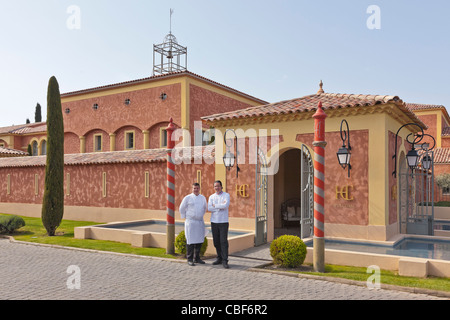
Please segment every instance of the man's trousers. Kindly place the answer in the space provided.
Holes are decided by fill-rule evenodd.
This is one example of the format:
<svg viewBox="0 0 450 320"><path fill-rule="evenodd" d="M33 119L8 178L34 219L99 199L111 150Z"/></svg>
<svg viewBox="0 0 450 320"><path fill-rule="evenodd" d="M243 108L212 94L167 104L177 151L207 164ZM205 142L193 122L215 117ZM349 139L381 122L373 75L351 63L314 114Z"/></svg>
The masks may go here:
<svg viewBox="0 0 450 320"><path fill-rule="evenodd" d="M203 243L198 243L200 244L187 244L187 260L192 262L197 261L200 259L200 253L201 247Z"/></svg>
<svg viewBox="0 0 450 320"><path fill-rule="evenodd" d="M220 261L224 262L228 262L228 235L229 223L211 223L211 227L213 236L213 242L216 249L217 255L217 259Z"/></svg>

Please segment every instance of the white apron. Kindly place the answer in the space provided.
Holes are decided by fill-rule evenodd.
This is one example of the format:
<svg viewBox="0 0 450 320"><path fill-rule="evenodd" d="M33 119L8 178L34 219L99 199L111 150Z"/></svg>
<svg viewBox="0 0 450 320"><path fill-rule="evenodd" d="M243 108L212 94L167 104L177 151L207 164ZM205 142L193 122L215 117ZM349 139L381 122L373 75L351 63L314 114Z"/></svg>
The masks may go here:
<svg viewBox="0 0 450 320"><path fill-rule="evenodd" d="M204 222L203 217L206 211L206 198L202 195L199 194L198 196L192 193L184 198L180 206L179 210L182 218L186 218L185 225L185 232L187 244L194 244L203 243L205 235L205 226Z"/></svg>

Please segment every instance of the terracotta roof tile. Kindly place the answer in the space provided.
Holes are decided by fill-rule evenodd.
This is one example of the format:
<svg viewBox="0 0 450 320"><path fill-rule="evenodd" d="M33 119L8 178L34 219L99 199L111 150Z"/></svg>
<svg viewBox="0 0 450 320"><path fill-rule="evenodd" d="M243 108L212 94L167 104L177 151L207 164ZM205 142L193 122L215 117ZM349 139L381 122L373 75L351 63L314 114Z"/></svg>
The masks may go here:
<svg viewBox="0 0 450 320"><path fill-rule="evenodd" d="M46 123L35 126L31 126L25 127L15 130L11 131L11 133L18 134L37 133L46 133L47 131L47 127Z"/></svg>
<svg viewBox="0 0 450 320"><path fill-rule="evenodd" d="M442 105L436 105L426 104L410 103L406 103L406 105L411 111L420 110L437 109L446 108Z"/></svg>
<svg viewBox="0 0 450 320"><path fill-rule="evenodd" d="M46 132L47 128L45 121L40 123L35 123L16 125L11 126L3 127L0 128L0 134L16 134L31 133L42 132Z"/></svg>
<svg viewBox="0 0 450 320"><path fill-rule="evenodd" d="M66 166L101 164L128 163L140 163L144 162L148 163L155 162L166 162L167 149L147 149L145 150L117 151L113 152L84 153L76 154L68 154L64 155L64 161ZM11 167L29 167L46 166L46 156L34 156L32 157L25 157L17 159L5 158L0 158L0 168ZM174 149L178 156L184 155L184 157L179 159L179 162L188 159L201 159L204 154L206 159L214 159L214 148L212 145L207 147L196 147L178 148Z"/></svg>
<svg viewBox="0 0 450 320"><path fill-rule="evenodd" d="M21 151L19 150L2 147L0 147L0 157L4 156L8 157L15 156L27 156L28 154L27 152Z"/></svg>
<svg viewBox="0 0 450 320"><path fill-rule="evenodd" d="M444 127L442 130L442 136L450 136L450 127Z"/></svg>
<svg viewBox="0 0 450 320"><path fill-rule="evenodd" d="M450 148L436 148L434 151L434 163L437 164L450 164Z"/></svg>
<svg viewBox="0 0 450 320"><path fill-rule="evenodd" d="M381 95L347 94L319 93L294 99L286 100L280 102L234 111L202 117L203 121L216 121L274 115L279 115L306 112L315 111L320 100L324 110L336 109L352 107L358 107L371 106L380 104L393 103L400 107L412 118L421 124L421 121L409 110L404 106L404 102L397 96Z"/></svg>

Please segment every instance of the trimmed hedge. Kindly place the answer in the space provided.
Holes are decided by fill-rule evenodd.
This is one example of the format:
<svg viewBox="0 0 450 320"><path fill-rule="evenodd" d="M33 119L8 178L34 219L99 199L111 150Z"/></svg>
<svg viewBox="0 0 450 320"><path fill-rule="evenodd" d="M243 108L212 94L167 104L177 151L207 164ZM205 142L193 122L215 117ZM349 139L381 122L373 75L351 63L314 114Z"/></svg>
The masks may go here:
<svg viewBox="0 0 450 320"><path fill-rule="evenodd" d="M25 226L25 221L21 217L13 215L14 216L0 216L0 234L2 233L6 233L11 234L15 232L18 229L24 226Z"/></svg>
<svg viewBox="0 0 450 320"><path fill-rule="evenodd" d="M185 235L185 231L181 231L177 236L175 240L175 246L176 252L182 254L186 254L186 247L187 243ZM206 252L208 244L208 243L206 236L200 250L200 255L203 256L204 256L205 252Z"/></svg>
<svg viewBox="0 0 450 320"><path fill-rule="evenodd" d="M302 265L306 257L307 251L306 246L302 240L299 237L290 235L283 235L272 241L270 248L270 253L274 264L284 267L294 268Z"/></svg>

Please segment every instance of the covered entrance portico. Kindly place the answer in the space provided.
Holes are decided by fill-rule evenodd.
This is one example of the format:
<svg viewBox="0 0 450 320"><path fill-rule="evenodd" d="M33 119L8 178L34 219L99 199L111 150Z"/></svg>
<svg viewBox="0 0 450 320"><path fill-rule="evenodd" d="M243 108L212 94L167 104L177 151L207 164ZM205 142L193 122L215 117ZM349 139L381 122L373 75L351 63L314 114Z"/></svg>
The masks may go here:
<svg viewBox="0 0 450 320"><path fill-rule="evenodd" d="M273 197L271 197L273 204L273 230L275 238L283 234L295 235L304 238L312 237L313 223L313 165L310 151L306 145L301 145L300 148L287 148L280 150L278 158L278 172L274 175L272 180L273 186Z"/></svg>
<svg viewBox="0 0 450 320"><path fill-rule="evenodd" d="M326 152L324 159L325 167L325 236L331 238L343 238L374 241L386 241L399 234L398 203L398 179L392 176L395 142L398 138L398 153L406 152L404 143L408 134L415 133L414 128L406 128L396 138L395 133L403 124L413 122L423 125L405 106L404 102L396 96L332 94L319 92L316 94L253 108L203 118L205 124L215 128L215 133L224 132L230 128L236 130L239 149L239 178L234 169L230 172L225 169L222 159L226 147L224 143L216 144L215 178L225 182L227 192L231 192L230 225L247 225L255 231L256 244L268 242L283 234L295 234L304 239L310 237L313 217L313 190L312 149L315 129L312 116L316 113L318 102L322 103L327 116L325 132ZM352 141L351 160L351 172L342 169L335 155L342 145L341 124L344 119L348 122ZM256 161L256 144L260 147L268 167L266 179L260 179Z"/></svg>

